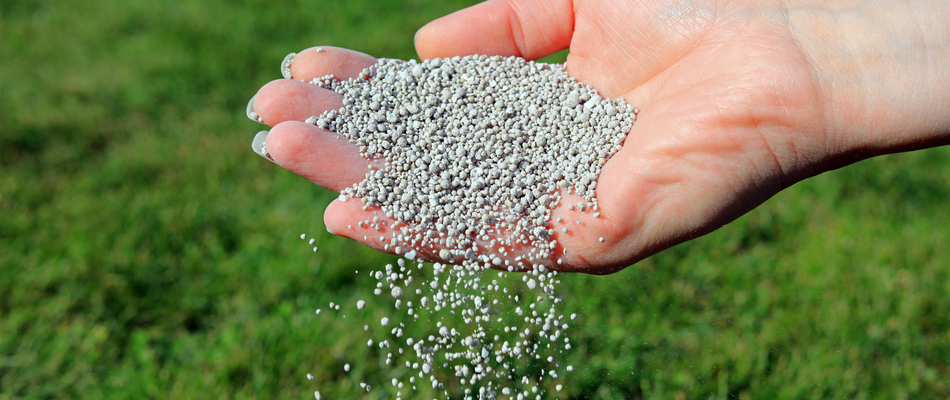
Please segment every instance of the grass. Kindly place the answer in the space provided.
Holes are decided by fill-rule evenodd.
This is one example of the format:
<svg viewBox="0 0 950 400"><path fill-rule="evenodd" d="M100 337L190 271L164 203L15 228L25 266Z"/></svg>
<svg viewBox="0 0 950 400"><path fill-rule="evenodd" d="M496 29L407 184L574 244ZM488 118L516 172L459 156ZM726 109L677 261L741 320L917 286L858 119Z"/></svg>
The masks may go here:
<svg viewBox="0 0 950 400"><path fill-rule="evenodd" d="M179 2L6 0L0 7L0 240L0 399L122 398L229 399L260 398L304 399L319 389L326 398L353 398L361 378L379 388L365 398L391 395L385 384L390 372L364 344L368 336L357 328L379 320L369 312L344 319L313 314L331 301L347 304L364 297L374 282L355 270L375 268L394 259L325 233L321 210L334 196L253 155L248 144L259 127L243 117L244 104L260 85L279 76L278 65L284 54L317 44L347 47L386 57L413 58L412 33L427 21L472 3L468 1L226 2L222 0L184 0ZM950 217L950 148L942 148L875 159L820 176L784 191L752 213L706 237L671 249L611 277L564 276L565 311L581 314L572 334L573 351L564 357L577 368L565 383L565 397L597 399L664 398L681 399L768 398L944 399L950 396ZM314 255L299 237L302 232L317 239L322 250ZM346 362L355 368L348 376L341 371Z"/></svg>

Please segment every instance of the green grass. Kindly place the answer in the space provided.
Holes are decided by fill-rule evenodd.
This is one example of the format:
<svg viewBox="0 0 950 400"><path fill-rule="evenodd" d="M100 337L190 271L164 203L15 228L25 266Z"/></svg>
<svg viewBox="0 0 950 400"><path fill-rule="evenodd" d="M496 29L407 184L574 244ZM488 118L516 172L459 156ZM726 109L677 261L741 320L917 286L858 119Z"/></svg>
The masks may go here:
<svg viewBox="0 0 950 400"><path fill-rule="evenodd" d="M331 301L349 304L369 293L374 281L355 270L375 268L394 259L325 233L321 210L334 196L253 155L248 144L259 127L243 117L245 102L264 83L279 76L278 65L284 54L314 45L338 45L385 57L413 58L412 35L419 25L473 1L226 2L221 0L184 0L179 2L6 0L0 6L0 275L0 399L119 398L231 399L254 398L306 399L317 389L327 398L353 398L362 378L379 388L365 398L385 393L390 371L366 345L362 325L379 321L372 311L343 318L313 315ZM946 399L950 394L950 217L950 148L882 157L820 176L783 192L752 213L706 237L671 249L610 277L564 275L565 312L581 314L571 335L575 350L564 357L578 369L564 383L569 397L597 399L656 398L688 399L765 398ZM321 251L314 255L299 237L302 232L318 239ZM348 376L341 371L344 362L355 368Z"/></svg>

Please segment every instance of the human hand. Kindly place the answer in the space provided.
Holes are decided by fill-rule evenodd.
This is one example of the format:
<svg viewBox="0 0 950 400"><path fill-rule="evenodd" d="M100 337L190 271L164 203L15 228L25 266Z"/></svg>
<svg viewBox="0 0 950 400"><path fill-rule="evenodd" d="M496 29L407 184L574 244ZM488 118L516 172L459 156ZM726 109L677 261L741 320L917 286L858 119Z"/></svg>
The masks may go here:
<svg viewBox="0 0 950 400"><path fill-rule="evenodd" d="M568 70L573 77L598 89L605 97L621 97L642 109L621 150L605 165L596 190L602 218L588 218L561 206L552 211L552 219L563 218L571 233L555 237L568 254L559 255L563 265L549 264L565 271L610 273L683 241L703 235L742 215L784 188L807 177L875 155L945 144L950 140L948 114L935 106L950 101L949 31L942 22L950 13L942 2L881 2L852 6L838 2L816 2L816 6L775 1L756 2L620 1L571 1L491 0L432 22L417 33L416 46L421 58L474 54L518 55L532 60L569 47ZM358 156L356 147L332 133L299 121L342 106L339 95L299 81L330 74L345 80L377 61L368 55L326 46L323 54L312 48L298 54L290 67L294 80L272 81L258 92L252 109L272 128L266 139L267 154L278 164L336 192L363 179L368 161ZM389 233L356 228L356 222L382 214L376 210L363 211L360 203L334 201L324 213L328 230L382 250L379 236Z"/></svg>

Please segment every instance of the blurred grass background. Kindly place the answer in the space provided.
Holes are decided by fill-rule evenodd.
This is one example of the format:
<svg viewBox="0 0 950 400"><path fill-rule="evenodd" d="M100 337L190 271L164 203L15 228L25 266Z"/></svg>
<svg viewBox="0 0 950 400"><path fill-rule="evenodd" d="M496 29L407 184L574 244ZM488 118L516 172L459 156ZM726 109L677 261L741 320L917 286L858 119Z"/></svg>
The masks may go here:
<svg viewBox="0 0 950 400"><path fill-rule="evenodd" d="M315 317L314 310L332 301L351 303L371 290L373 282L354 270L378 267L392 259L325 233L321 211L334 196L253 155L249 143L259 126L244 118L244 105L262 84L279 77L278 65L285 54L318 44L348 47L382 57L413 58L412 35L423 23L474 2L470 0L229 1L59 0L3 0L0 11L0 399L131 398L211 399L310 398L317 389L327 398L355 398L360 380L380 383L365 398L393 395L384 388L389 372L367 348L361 327L379 316L352 314L348 320ZM950 389L950 148L883 157L819 176L783 192L757 210L713 234L665 252L610 277L564 276L565 311L581 313L566 361L577 368L565 382L563 397L598 399L822 399L947 399ZM314 236L322 250L314 255L298 235ZM350 375L341 372L344 362L357 368Z"/></svg>

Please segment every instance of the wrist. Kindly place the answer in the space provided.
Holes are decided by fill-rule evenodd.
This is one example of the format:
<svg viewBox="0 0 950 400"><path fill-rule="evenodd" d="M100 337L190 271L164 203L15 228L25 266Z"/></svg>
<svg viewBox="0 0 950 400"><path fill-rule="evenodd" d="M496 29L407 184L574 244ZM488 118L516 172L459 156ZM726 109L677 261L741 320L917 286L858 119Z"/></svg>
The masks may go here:
<svg viewBox="0 0 950 400"><path fill-rule="evenodd" d="M950 114L946 111L950 100L950 26L945 21L950 20L950 3L942 1L877 1L835 8L821 2L821 6L793 5L788 8L790 29L812 64L820 88L830 144L828 150L833 153L871 155L923 148L950 143Z"/></svg>

